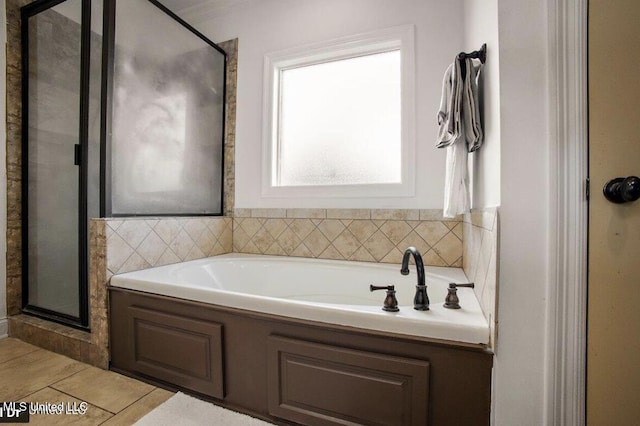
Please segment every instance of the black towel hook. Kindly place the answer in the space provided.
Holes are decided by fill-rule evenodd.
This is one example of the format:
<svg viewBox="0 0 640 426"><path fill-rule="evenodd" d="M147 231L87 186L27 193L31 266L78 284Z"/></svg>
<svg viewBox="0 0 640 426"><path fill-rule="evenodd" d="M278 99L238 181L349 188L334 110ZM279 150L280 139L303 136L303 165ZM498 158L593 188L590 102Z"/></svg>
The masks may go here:
<svg viewBox="0 0 640 426"><path fill-rule="evenodd" d="M458 60L462 60L468 58L477 59L481 60L479 61L484 64L486 61L486 55L487 47L486 43L484 43L479 50L474 51L469 53L462 52L458 54Z"/></svg>
<svg viewBox="0 0 640 426"><path fill-rule="evenodd" d="M475 59L479 59L482 64L484 64L486 60L486 54L487 46L485 42L479 50L474 51L469 53L460 52L457 57L458 61L459 61L462 79L464 80L466 75L466 63L463 59L470 58Z"/></svg>

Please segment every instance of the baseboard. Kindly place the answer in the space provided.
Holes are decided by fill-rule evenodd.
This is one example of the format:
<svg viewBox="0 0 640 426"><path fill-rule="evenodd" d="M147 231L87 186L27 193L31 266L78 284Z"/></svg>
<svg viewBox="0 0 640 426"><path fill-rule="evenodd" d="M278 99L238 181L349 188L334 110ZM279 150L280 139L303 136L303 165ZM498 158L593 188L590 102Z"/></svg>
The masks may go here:
<svg viewBox="0 0 640 426"><path fill-rule="evenodd" d="M0 339L8 337L8 322L7 318L4 318L0 319Z"/></svg>

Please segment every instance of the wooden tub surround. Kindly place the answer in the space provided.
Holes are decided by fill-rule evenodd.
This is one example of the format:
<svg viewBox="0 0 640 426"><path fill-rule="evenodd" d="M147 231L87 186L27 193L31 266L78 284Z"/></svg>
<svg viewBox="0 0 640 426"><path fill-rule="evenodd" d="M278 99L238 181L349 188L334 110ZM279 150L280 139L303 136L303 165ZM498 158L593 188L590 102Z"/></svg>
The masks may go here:
<svg viewBox="0 0 640 426"><path fill-rule="evenodd" d="M110 289L111 369L171 388L178 388L211 400L220 405L280 424L337 425L489 425L491 373L493 356L484 346L443 341L305 321L112 287Z"/></svg>

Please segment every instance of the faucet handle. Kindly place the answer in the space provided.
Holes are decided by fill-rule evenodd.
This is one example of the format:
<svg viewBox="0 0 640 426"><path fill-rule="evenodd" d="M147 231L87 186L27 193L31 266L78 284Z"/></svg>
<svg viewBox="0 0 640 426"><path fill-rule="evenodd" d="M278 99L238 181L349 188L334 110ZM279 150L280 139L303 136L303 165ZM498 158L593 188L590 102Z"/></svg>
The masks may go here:
<svg viewBox="0 0 640 426"><path fill-rule="evenodd" d="M370 291L372 292L378 290L395 290L395 286L394 285L384 286L380 286L370 285Z"/></svg>
<svg viewBox="0 0 640 426"><path fill-rule="evenodd" d="M370 285L370 291L372 292L378 290L386 290L386 296L383 305L382 310L389 312L399 312L398 303L395 294L396 293L394 285L384 286L378 286Z"/></svg>
<svg viewBox="0 0 640 426"><path fill-rule="evenodd" d="M461 308L459 304L459 299L457 295L457 288L474 288L474 283L459 284L453 283L449 283L448 293L445 299L444 307L450 309L459 309Z"/></svg>
<svg viewBox="0 0 640 426"><path fill-rule="evenodd" d="M458 284L456 283L449 283L449 289L464 288L474 288L476 284L472 283Z"/></svg>
<svg viewBox="0 0 640 426"><path fill-rule="evenodd" d="M460 309L461 307L459 304L459 299L457 295L457 289L454 283L451 283L448 289L448 293L445 299L444 305L442 305L446 308L451 309Z"/></svg>

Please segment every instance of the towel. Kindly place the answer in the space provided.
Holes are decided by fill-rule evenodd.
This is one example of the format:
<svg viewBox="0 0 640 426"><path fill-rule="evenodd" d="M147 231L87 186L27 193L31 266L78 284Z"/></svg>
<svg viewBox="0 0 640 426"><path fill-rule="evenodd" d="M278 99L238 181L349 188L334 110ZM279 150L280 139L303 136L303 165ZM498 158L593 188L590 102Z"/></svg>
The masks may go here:
<svg viewBox="0 0 640 426"><path fill-rule="evenodd" d="M465 59L465 75L463 79L460 63L456 56L453 63L446 70L443 80L442 94L438 116L439 129L436 147L447 149L444 203L443 216L450 218L470 211L470 198L468 180L467 153L475 151L481 146L483 135L479 114L477 82L481 65L475 65L470 57Z"/></svg>
<svg viewBox="0 0 640 426"><path fill-rule="evenodd" d="M467 165L468 153L463 138L459 138L457 142L453 143L446 148L446 169L444 195L444 200L443 217L448 218L453 218L460 214L464 214L470 212L470 190L469 192Z"/></svg>
<svg viewBox="0 0 640 426"><path fill-rule="evenodd" d="M462 118L464 125L465 138L467 143L468 151L473 152L477 150L482 145L483 135L479 112L479 107L478 88L477 84L480 73L481 63L475 64L470 58L465 59L467 73L463 84L462 107L463 111Z"/></svg>
<svg viewBox="0 0 640 426"><path fill-rule="evenodd" d="M436 147L441 148L448 146L458 139L460 135L461 113L460 109L462 96L462 80L459 61L455 60L447 69L443 78L442 93L438 118L439 132Z"/></svg>

